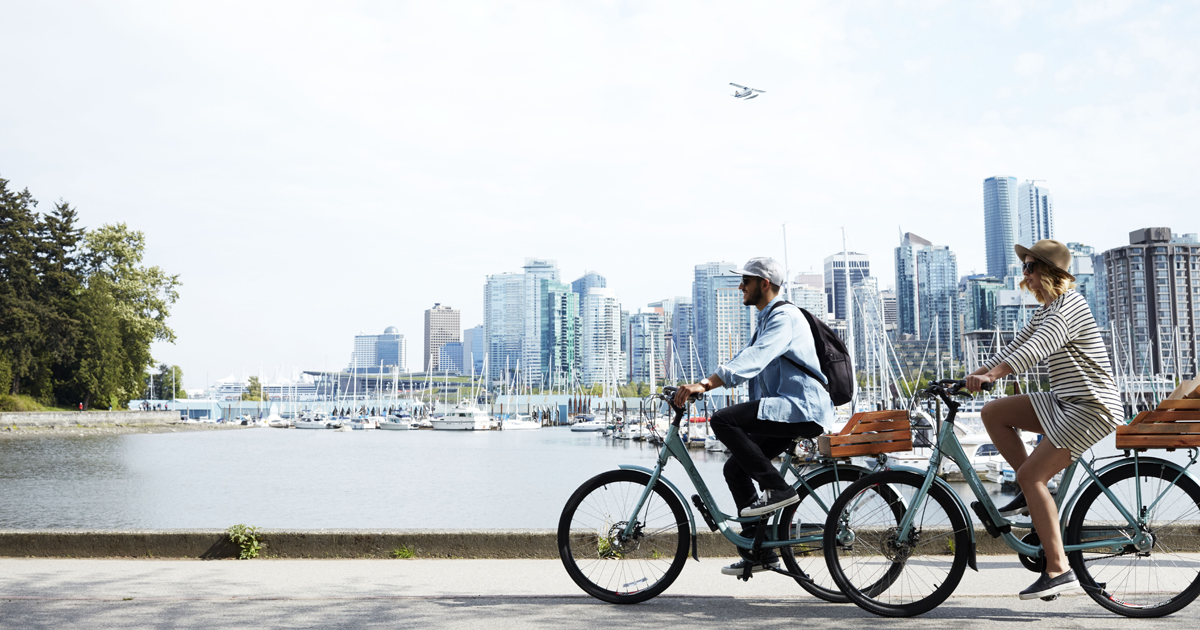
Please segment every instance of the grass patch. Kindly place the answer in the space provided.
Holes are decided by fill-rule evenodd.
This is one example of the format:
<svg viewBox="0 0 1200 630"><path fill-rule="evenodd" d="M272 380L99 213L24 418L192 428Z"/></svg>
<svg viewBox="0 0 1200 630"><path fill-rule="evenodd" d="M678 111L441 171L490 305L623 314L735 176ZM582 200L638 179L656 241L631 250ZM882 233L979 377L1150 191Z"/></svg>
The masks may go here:
<svg viewBox="0 0 1200 630"><path fill-rule="evenodd" d="M227 533L232 543L239 548L239 559L250 559L258 557L259 553L263 546L258 536L258 528L255 526L247 526L243 524L237 524L227 528Z"/></svg>
<svg viewBox="0 0 1200 630"><path fill-rule="evenodd" d="M0 394L0 412L49 412L78 411L78 409L74 409L44 405L35 398L25 395L18 395Z"/></svg>
<svg viewBox="0 0 1200 630"><path fill-rule="evenodd" d="M389 554L391 558L398 559L412 559L416 556L415 550L413 547L405 545L392 550Z"/></svg>

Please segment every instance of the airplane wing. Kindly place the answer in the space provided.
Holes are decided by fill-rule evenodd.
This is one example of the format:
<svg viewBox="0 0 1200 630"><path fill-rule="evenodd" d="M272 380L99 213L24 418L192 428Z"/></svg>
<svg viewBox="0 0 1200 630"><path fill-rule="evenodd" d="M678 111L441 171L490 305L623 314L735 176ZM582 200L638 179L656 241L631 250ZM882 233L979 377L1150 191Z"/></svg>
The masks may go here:
<svg viewBox="0 0 1200 630"><path fill-rule="evenodd" d="M766 93L765 92L764 90L754 89L753 89L754 92L762 93Z"/></svg>
<svg viewBox="0 0 1200 630"><path fill-rule="evenodd" d="M735 83L730 83L730 85L736 87L740 89L748 89L744 86L742 86Z"/></svg>

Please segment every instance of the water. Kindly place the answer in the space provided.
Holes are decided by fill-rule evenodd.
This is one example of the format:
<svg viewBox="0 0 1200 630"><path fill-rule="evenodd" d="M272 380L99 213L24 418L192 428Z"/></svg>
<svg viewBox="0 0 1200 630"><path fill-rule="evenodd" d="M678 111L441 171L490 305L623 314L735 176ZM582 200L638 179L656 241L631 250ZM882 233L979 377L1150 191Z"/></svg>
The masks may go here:
<svg viewBox="0 0 1200 630"><path fill-rule="evenodd" d="M273 528L556 528L561 508L575 488L594 475L624 463L653 467L658 448L640 442L620 441L558 427L531 431L485 432L405 431L362 431L350 432L260 429L109 436L64 436L0 441L0 528L77 528L112 529L224 528L237 522ZM720 471L728 456L695 450L690 453L720 508L730 513L734 506ZM671 462L665 475L690 497L694 487L677 462ZM1096 448L1104 454L1114 453L1111 435ZM986 484L997 502L1006 501L997 484ZM968 503L974 499L964 483L954 485ZM1182 454L1159 451L1151 455L1182 461Z"/></svg>

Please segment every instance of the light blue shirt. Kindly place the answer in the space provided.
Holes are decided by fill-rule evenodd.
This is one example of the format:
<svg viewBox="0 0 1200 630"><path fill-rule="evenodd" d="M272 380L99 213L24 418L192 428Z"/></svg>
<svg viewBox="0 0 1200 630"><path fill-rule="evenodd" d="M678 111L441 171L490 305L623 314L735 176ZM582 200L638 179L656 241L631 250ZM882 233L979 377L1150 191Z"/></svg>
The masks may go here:
<svg viewBox="0 0 1200 630"><path fill-rule="evenodd" d="M761 400L758 419L792 423L808 421L818 423L828 432L832 427L833 407L828 394L823 385L827 380L821 371L811 328L800 308L790 305L780 305L772 311L771 306L783 298L778 296L757 314L756 323L757 334L752 344L742 350L733 359L717 368L716 375L730 388L750 380L750 400ZM811 375L784 358L785 356L807 368Z"/></svg>

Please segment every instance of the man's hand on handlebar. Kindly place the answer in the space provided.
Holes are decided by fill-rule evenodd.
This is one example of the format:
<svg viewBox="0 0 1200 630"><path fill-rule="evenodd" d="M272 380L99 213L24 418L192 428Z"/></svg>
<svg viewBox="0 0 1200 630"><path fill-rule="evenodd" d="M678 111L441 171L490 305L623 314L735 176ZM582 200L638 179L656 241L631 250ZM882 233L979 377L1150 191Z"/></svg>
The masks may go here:
<svg viewBox="0 0 1200 630"><path fill-rule="evenodd" d="M676 407L683 408L691 398L698 398L707 391L704 386L698 383L680 386L675 393L673 403Z"/></svg>

